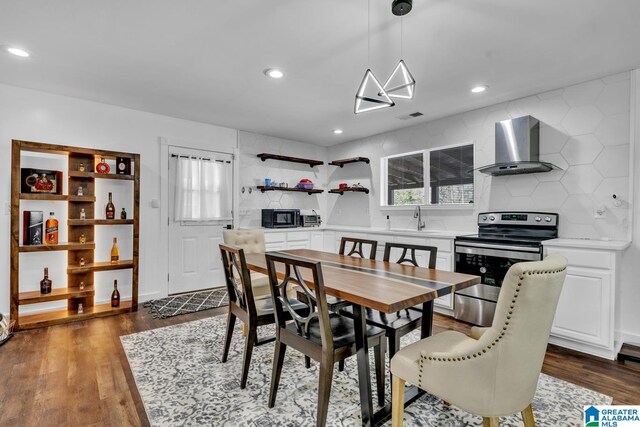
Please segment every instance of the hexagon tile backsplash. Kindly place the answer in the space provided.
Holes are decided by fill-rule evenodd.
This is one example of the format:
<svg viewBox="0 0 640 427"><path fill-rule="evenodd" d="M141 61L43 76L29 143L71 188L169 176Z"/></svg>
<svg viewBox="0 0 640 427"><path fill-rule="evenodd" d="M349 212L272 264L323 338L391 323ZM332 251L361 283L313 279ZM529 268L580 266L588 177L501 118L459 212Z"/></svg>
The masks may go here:
<svg viewBox="0 0 640 427"><path fill-rule="evenodd" d="M479 166L494 163L494 122L530 114L540 120L540 155L542 160L556 164L564 170L518 176L492 177L475 172L476 196L474 210L425 210L427 229L466 232L475 232L477 212L489 210L540 210L560 213L559 233L561 237L627 239L630 211L629 199L630 109L630 73L626 72L607 77L472 111L327 148L245 132L239 132L241 186L259 186L265 178L287 182L291 185L303 178L311 179L322 188L336 188L340 182L360 183L372 191L368 194L330 195L326 193L310 196L303 194L281 192L240 194L240 227L260 227L260 209L269 207L296 208L318 211L329 224L361 226L384 227L389 213L394 228L412 229L416 225L411 212L388 212L380 209L380 158L389 155L471 141L475 143L475 165ZM260 151L317 159L325 161L364 155L372 160L370 164L355 164L343 169L325 165L311 169L307 166L275 161L262 162L255 157ZM595 210L606 207L604 218L595 218ZM614 205L613 193L622 201L621 207Z"/></svg>
<svg viewBox="0 0 640 427"><path fill-rule="evenodd" d="M368 199L367 218L363 222L363 206L351 209L344 205L335 210L336 200L327 199L330 222L343 225L360 225L365 222L373 226L383 226L387 213L380 209L377 191L380 184L380 158L388 155L470 141L476 144L476 167L494 162L494 122L530 114L541 121L540 150L542 160L552 162L564 170L518 176L490 177L476 172L476 202L474 211L442 211L427 210L427 227L456 231L474 231L477 212L488 210L545 210L560 213L560 237L627 239L629 214L629 169L630 73L619 74L425 123L329 148L328 158L343 158L366 154L371 160L371 178L362 183L373 190ZM391 214L393 227L413 228L414 222L410 212L395 213ZM596 219L594 213L601 205L606 207L606 217ZM619 207L614 205L613 193L624 203ZM337 184L329 175L329 185Z"/></svg>

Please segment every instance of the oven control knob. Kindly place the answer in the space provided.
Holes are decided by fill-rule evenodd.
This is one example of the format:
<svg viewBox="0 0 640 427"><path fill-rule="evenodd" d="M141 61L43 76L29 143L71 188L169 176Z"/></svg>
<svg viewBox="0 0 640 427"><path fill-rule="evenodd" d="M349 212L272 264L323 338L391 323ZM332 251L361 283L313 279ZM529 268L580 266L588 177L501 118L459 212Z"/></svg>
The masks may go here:
<svg viewBox="0 0 640 427"><path fill-rule="evenodd" d="M536 215L535 220L536 222L540 222L542 219L541 217L537 216Z"/></svg>
<svg viewBox="0 0 640 427"><path fill-rule="evenodd" d="M487 272L487 268L483 266L479 268L479 270L481 274L485 274Z"/></svg>
<svg viewBox="0 0 640 427"><path fill-rule="evenodd" d="M545 216L545 220L546 222L550 222L552 221L551 217L547 216L546 218Z"/></svg>
<svg viewBox="0 0 640 427"><path fill-rule="evenodd" d="M496 220L495 219L495 218L493 215L488 218L492 221Z"/></svg>
<svg viewBox="0 0 640 427"><path fill-rule="evenodd" d="M487 216L485 215L483 215L482 218L483 221L486 221L487 220Z"/></svg>

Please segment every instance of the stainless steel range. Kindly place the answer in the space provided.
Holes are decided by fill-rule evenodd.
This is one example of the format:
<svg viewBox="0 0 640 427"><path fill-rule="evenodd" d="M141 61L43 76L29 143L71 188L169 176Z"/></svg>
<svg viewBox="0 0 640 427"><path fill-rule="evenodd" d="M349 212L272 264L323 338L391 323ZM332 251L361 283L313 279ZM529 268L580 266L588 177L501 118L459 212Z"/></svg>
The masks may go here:
<svg viewBox="0 0 640 427"><path fill-rule="evenodd" d="M542 241L558 237L558 214L535 212L487 212L478 214L478 234L455 237L455 271L482 276L480 284L455 292L454 307L454 318L480 326L491 326L503 278L512 264L519 262L541 260L543 255Z"/></svg>

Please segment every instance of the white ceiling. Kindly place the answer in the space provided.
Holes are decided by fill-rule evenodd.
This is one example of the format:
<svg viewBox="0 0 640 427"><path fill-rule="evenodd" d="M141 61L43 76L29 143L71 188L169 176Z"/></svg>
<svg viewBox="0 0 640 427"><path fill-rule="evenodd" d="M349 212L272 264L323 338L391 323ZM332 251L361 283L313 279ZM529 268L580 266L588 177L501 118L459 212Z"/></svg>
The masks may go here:
<svg viewBox="0 0 640 427"><path fill-rule="evenodd" d="M172 116L322 145L332 145L507 100L630 69L640 66L639 0L415 0L413 11L404 18L404 59L417 81L415 100L398 102L395 108L353 115L354 95L367 67L367 0L189 0L67 0L0 0L0 44L21 46L33 54L27 60L0 53L0 82ZM371 68L380 81L384 81L400 59L400 19L391 14L391 0L371 0ZM281 81L268 80L261 72L268 67L281 67L288 75ZM489 84L490 89L482 95L471 94L468 88L477 83ZM419 110L425 116L405 122L396 118ZM332 128L345 129L341 136L332 135Z"/></svg>

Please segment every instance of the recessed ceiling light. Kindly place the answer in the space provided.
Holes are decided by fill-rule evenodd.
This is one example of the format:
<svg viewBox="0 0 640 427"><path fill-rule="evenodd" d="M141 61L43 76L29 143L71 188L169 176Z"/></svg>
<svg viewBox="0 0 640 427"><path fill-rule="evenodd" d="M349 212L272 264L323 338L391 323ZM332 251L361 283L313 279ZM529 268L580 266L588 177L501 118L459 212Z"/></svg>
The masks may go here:
<svg viewBox="0 0 640 427"><path fill-rule="evenodd" d="M479 85L474 87L471 90L472 93L481 93L487 90L489 86L485 85Z"/></svg>
<svg viewBox="0 0 640 427"><path fill-rule="evenodd" d="M335 129L334 128L333 133L338 135L343 133L343 130L341 129Z"/></svg>
<svg viewBox="0 0 640 427"><path fill-rule="evenodd" d="M284 77L284 72L278 69L273 68L269 68L269 69L264 70L264 74L269 77L275 79L279 79Z"/></svg>
<svg viewBox="0 0 640 427"><path fill-rule="evenodd" d="M30 55L28 52L22 49L14 47L8 47L7 50L10 53L16 56L23 57L29 57Z"/></svg>

